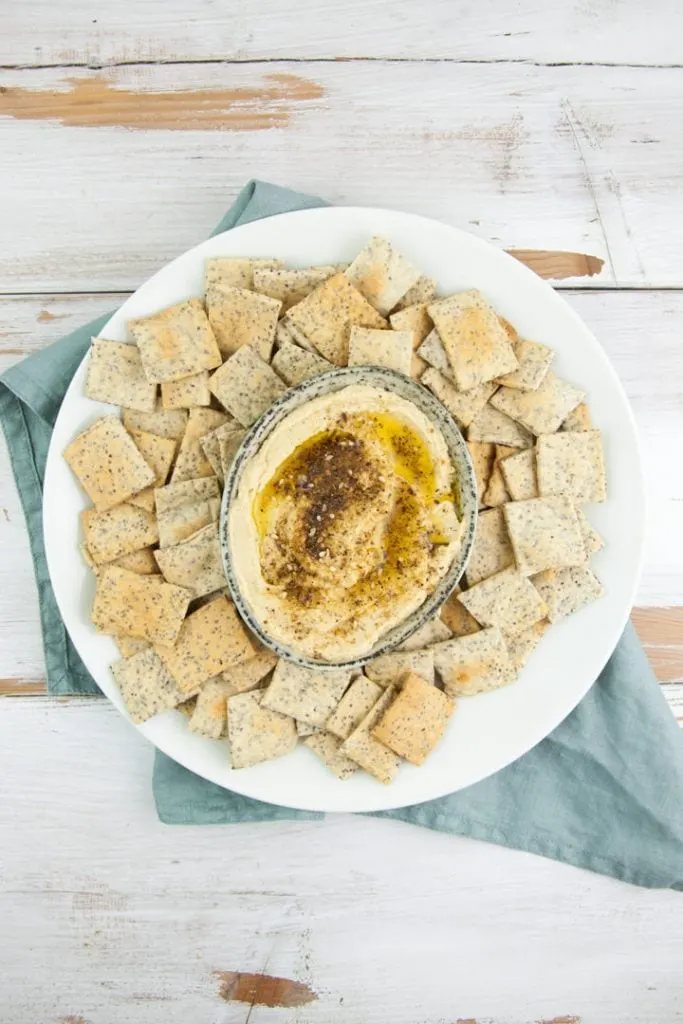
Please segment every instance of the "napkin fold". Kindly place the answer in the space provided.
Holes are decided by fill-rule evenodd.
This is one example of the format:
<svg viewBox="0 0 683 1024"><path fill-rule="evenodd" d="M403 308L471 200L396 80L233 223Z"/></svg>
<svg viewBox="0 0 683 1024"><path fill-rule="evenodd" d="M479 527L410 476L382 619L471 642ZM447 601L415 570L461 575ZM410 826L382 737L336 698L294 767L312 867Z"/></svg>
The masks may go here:
<svg viewBox="0 0 683 1024"><path fill-rule="evenodd" d="M644 886L683 890L683 739L630 624L598 680L574 712L547 738L516 762L480 783L440 799L375 815L528 851ZM42 488L47 451L54 422L66 390L91 340L110 318L108 313L13 367L0 378L0 416L28 529L38 591L49 693L96 694L100 692L78 656L61 621L47 571L42 528ZM152 780L159 819L168 824L218 824L289 819L316 819L323 815L288 809L247 798L202 779L157 751ZM268 216L297 209L327 205L323 200L253 180L242 191L213 233Z"/></svg>

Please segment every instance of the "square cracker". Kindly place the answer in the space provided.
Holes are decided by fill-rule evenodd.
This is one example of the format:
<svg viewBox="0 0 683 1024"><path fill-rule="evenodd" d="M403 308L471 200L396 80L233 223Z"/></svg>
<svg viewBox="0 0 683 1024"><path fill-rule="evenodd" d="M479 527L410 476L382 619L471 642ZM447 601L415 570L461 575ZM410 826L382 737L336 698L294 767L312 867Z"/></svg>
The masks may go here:
<svg viewBox="0 0 683 1024"><path fill-rule="evenodd" d="M119 688L131 721L139 725L161 711L175 707L186 698L186 694L179 690L163 663L152 648L147 648L111 665L112 675Z"/></svg>
<svg viewBox="0 0 683 1024"><path fill-rule="evenodd" d="M142 575L158 575L158 567L155 560L152 547L146 547L141 549L122 555L115 559L113 564L117 566Z"/></svg>
<svg viewBox="0 0 683 1024"><path fill-rule="evenodd" d="M495 384L485 383L467 391L460 391L437 369L430 367L422 374L420 381L435 395L448 411L461 429L466 428L482 410L495 390Z"/></svg>
<svg viewBox="0 0 683 1024"><path fill-rule="evenodd" d="M318 286L337 272L337 268L331 265L327 266L323 265L294 270L283 268L255 267L253 273L253 286L255 291L281 302L281 315L285 313L288 309L300 302Z"/></svg>
<svg viewBox="0 0 683 1024"><path fill-rule="evenodd" d="M234 769L248 768L256 764L282 756L292 751L297 745L297 733L295 720L278 712L261 706L263 691L236 694L228 699L228 734L231 746L231 762Z"/></svg>
<svg viewBox="0 0 683 1024"><path fill-rule="evenodd" d="M156 384L149 382L145 376L139 350L136 345L125 344L100 338L92 338L85 390L86 395L91 399L137 410L150 412L155 409L157 389Z"/></svg>
<svg viewBox="0 0 683 1024"><path fill-rule="evenodd" d="M386 322L351 283L344 273L338 273L323 283L302 301L288 311L286 323L301 332L321 355L337 366L347 365L350 327L353 325L381 329L387 326Z"/></svg>
<svg viewBox="0 0 683 1024"><path fill-rule="evenodd" d="M554 623L604 595L604 588L593 572L588 567L572 567L545 571L532 577L531 581L548 607L548 620Z"/></svg>
<svg viewBox="0 0 683 1024"><path fill-rule="evenodd" d="M303 742L327 767L337 778L343 781L359 769L357 764L339 752L343 741L327 732L317 731L307 737Z"/></svg>
<svg viewBox="0 0 683 1024"><path fill-rule="evenodd" d="M496 445L495 458L493 466L483 498L484 505L492 508L500 506L510 500L510 496L507 489L501 470L500 466L503 459L514 454L517 449L503 445Z"/></svg>
<svg viewBox="0 0 683 1024"><path fill-rule="evenodd" d="M433 329L433 324L427 310L427 303L423 302L412 306L406 307L397 312L391 314L389 318L392 329L396 331L410 331L412 338L412 344L413 352L417 350Z"/></svg>
<svg viewBox="0 0 683 1024"><path fill-rule="evenodd" d="M155 551L156 561L166 581L185 588L192 593L193 598L205 596L225 586L226 582L221 555L219 536L219 526L217 519L176 545Z"/></svg>
<svg viewBox="0 0 683 1024"><path fill-rule="evenodd" d="M500 390L492 395L489 401L474 418L469 425L467 433L468 440L472 440L492 443L523 449L529 447L533 444L533 436L519 423L493 406ZM526 392L510 392L512 393L526 395Z"/></svg>
<svg viewBox="0 0 683 1024"><path fill-rule="evenodd" d="M198 373L177 380L161 382L161 396L163 408L167 410L209 406L211 401L211 394L208 386L209 374L208 370L203 370Z"/></svg>
<svg viewBox="0 0 683 1024"><path fill-rule="evenodd" d="M229 434L222 434L219 438L219 446L222 472L224 480L227 479L229 471L239 448L246 435L245 429L238 429Z"/></svg>
<svg viewBox="0 0 683 1024"><path fill-rule="evenodd" d="M587 555L589 557L603 548L605 544L604 540L598 532L591 524L584 513L581 508L576 508L577 516Z"/></svg>
<svg viewBox="0 0 683 1024"><path fill-rule="evenodd" d="M446 377L452 384L455 384L452 371L445 348L437 331L434 327L429 333L420 345L417 350L418 355L431 367L438 370L442 376Z"/></svg>
<svg viewBox="0 0 683 1024"><path fill-rule="evenodd" d="M189 415L186 410L165 410L158 404L153 412L144 412L127 408L123 408L123 424L128 431L137 429L163 437L180 440L185 432Z"/></svg>
<svg viewBox="0 0 683 1024"><path fill-rule="evenodd" d="M205 291L210 294L212 289L224 287L234 287L248 289L253 289L254 285L253 278L254 271L258 268L278 268L284 265L283 260L267 258L218 257L211 257L206 260L205 267Z"/></svg>
<svg viewBox="0 0 683 1024"><path fill-rule="evenodd" d="M584 393L573 385L557 377L553 370L548 370L540 386L535 391L522 391L514 388L502 387L491 397L491 405L497 410L512 418L534 434L554 433L570 413L583 399Z"/></svg>
<svg viewBox="0 0 683 1024"><path fill-rule="evenodd" d="M154 489L164 485L168 476L175 454L177 443L174 439L165 438L142 430L130 429L129 433L142 456L155 473L155 479L152 485Z"/></svg>
<svg viewBox="0 0 683 1024"><path fill-rule="evenodd" d="M375 235L345 271L346 275L359 291L380 314L387 315L420 278L420 272L399 252L393 248L389 241Z"/></svg>
<svg viewBox="0 0 683 1024"><path fill-rule="evenodd" d="M429 682L434 683L434 663L433 648L427 649L401 652L395 651L375 658L366 665L364 670L366 675L373 681L386 688L391 685L398 683L410 670Z"/></svg>
<svg viewBox="0 0 683 1024"><path fill-rule="evenodd" d="M159 576L142 575L110 565L98 576L96 593L91 615L91 619L96 628L105 633L124 634L149 640L153 644L173 644L178 636L191 596L185 589L165 583Z"/></svg>
<svg viewBox="0 0 683 1024"><path fill-rule="evenodd" d="M525 630L546 616L547 606L529 579L512 567L504 570L476 584L460 595L460 601L483 627L496 626L506 635L514 635Z"/></svg>
<svg viewBox="0 0 683 1024"><path fill-rule="evenodd" d="M123 503L104 512L99 512L95 509L87 509L81 515L81 521L89 554L96 565L111 562L121 556L149 547L158 541L159 533L155 516L147 511L127 503Z"/></svg>
<svg viewBox="0 0 683 1024"><path fill-rule="evenodd" d="M115 643L123 658L129 658L141 651L149 649L151 646L148 641L141 638L130 637L123 634L120 634L113 637Z"/></svg>
<svg viewBox="0 0 683 1024"><path fill-rule="evenodd" d="M174 646L157 646L158 653L180 688L186 693L195 692L198 687L208 679L221 673L232 665L253 657L254 649L248 635L231 602L224 596L219 596L188 616L183 623Z"/></svg>
<svg viewBox="0 0 683 1024"><path fill-rule="evenodd" d="M539 491L542 496L562 496L570 498L576 505L604 501L606 497L605 470L600 430L591 430L580 432L565 432L539 436L537 443L537 466Z"/></svg>
<svg viewBox="0 0 683 1024"><path fill-rule="evenodd" d="M453 593L442 607L441 618L451 631L454 637L466 636L480 631L481 627L460 602L459 597L462 590L457 586Z"/></svg>
<svg viewBox="0 0 683 1024"><path fill-rule="evenodd" d="M395 305L394 311L398 312L420 303L428 304L435 299L437 292L436 283L432 279L421 275L415 283L403 296Z"/></svg>
<svg viewBox="0 0 683 1024"><path fill-rule="evenodd" d="M281 659L277 664L270 683L265 691L263 706L295 718L299 721L317 727L322 727L338 703L350 681L350 672L318 671L301 667Z"/></svg>
<svg viewBox="0 0 683 1024"><path fill-rule="evenodd" d="M505 641L510 658L519 672L537 646L550 625L548 619L542 619L523 631L513 636L506 636Z"/></svg>
<svg viewBox="0 0 683 1024"><path fill-rule="evenodd" d="M220 498L211 498L206 500L200 500L192 504L157 512L160 548L164 551L182 543L205 527L218 521L220 513Z"/></svg>
<svg viewBox="0 0 683 1024"><path fill-rule="evenodd" d="M326 731L344 741L360 724L377 702L384 692L384 688L377 683L371 681L364 675L360 675L351 684L326 722L325 727Z"/></svg>
<svg viewBox="0 0 683 1024"><path fill-rule="evenodd" d="M223 678L233 686L236 692L245 692L257 687L261 682L273 669L277 663L278 659L275 653L263 647L247 660L231 666L223 672Z"/></svg>
<svg viewBox="0 0 683 1024"><path fill-rule="evenodd" d="M529 448L501 460L500 469L511 499L515 501L527 500L539 496L536 467L536 452L534 448Z"/></svg>
<svg viewBox="0 0 683 1024"><path fill-rule="evenodd" d="M139 349L146 377L151 382L159 383L184 377L220 366L221 355L201 300L197 299L187 299L156 314L128 321L129 330Z"/></svg>
<svg viewBox="0 0 683 1024"><path fill-rule="evenodd" d="M358 327L353 325L350 332L348 362L348 366L367 365L377 365L410 375L413 350L412 345L412 333L408 331L382 330Z"/></svg>
<svg viewBox="0 0 683 1024"><path fill-rule="evenodd" d="M64 451L64 457L98 511L106 511L154 483L155 473L142 456L119 419L113 415L98 420L72 441Z"/></svg>
<svg viewBox="0 0 683 1024"><path fill-rule="evenodd" d="M497 378L497 383L509 387L524 390L535 390L540 386L551 364L555 354L553 349L540 343L515 338L512 343L519 365L516 370Z"/></svg>
<svg viewBox="0 0 683 1024"><path fill-rule="evenodd" d="M306 350L290 341L286 341L279 348L272 360L272 367L278 375L290 387L298 385L304 381L334 369L333 364L317 354Z"/></svg>
<svg viewBox="0 0 683 1024"><path fill-rule="evenodd" d="M211 739L218 739L227 733L227 699L234 695L236 691L219 676L208 680L203 684L197 696L195 707L188 725L190 731Z"/></svg>
<svg viewBox="0 0 683 1024"><path fill-rule="evenodd" d="M592 422L588 405L585 401L579 403L573 411L568 415L559 428L562 431L582 431L592 429Z"/></svg>
<svg viewBox="0 0 683 1024"><path fill-rule="evenodd" d="M186 430L181 443L171 479L174 482L212 476L214 472L210 462L206 458L200 443L201 438L207 434L230 422L230 418L223 412L210 408L194 408L190 411Z"/></svg>
<svg viewBox="0 0 683 1024"><path fill-rule="evenodd" d="M386 710L392 703L396 694L396 687L389 686L360 724L343 743L339 749L340 753L353 761L384 784L389 784L397 774L401 762L397 755L372 735L372 731Z"/></svg>
<svg viewBox="0 0 683 1024"><path fill-rule="evenodd" d="M444 621L437 616L429 620L396 649L397 652L406 652L422 650L434 644L449 639L452 635L450 630Z"/></svg>
<svg viewBox="0 0 683 1024"><path fill-rule="evenodd" d="M442 737L449 719L454 709L454 703L447 695L411 672L406 678L393 703L388 707L372 730L372 736L412 764L421 765L436 746Z"/></svg>
<svg viewBox="0 0 683 1024"><path fill-rule="evenodd" d="M263 360L269 361L272 351L276 328L282 302L246 289L222 286L208 292L206 301L209 321L214 332L218 346L223 357L231 355L244 345L251 345Z"/></svg>
<svg viewBox="0 0 683 1024"><path fill-rule="evenodd" d="M479 508L483 506L483 497L486 490L492 469L495 455L495 445L490 442L481 442L467 440L467 446L472 463L476 481Z"/></svg>
<svg viewBox="0 0 683 1024"><path fill-rule="evenodd" d="M498 507L480 513L477 521L474 544L465 573L468 588L514 565L514 556L502 508Z"/></svg>
<svg viewBox="0 0 683 1024"><path fill-rule="evenodd" d="M222 441L231 446L234 454L244 438L246 432L232 420L203 435L200 439L200 445L207 460L212 467L218 479L223 483L225 476Z"/></svg>
<svg viewBox="0 0 683 1024"><path fill-rule="evenodd" d="M456 386L461 390L468 390L517 368L518 362L508 336L495 311L486 301L479 291L473 289L455 294L431 304L428 309L446 351Z"/></svg>
<svg viewBox="0 0 683 1024"><path fill-rule="evenodd" d="M208 477L175 482L155 490L155 503L158 514L193 505L200 501L212 499L220 499L221 493L216 477Z"/></svg>
<svg viewBox="0 0 683 1024"><path fill-rule="evenodd" d="M574 506L565 498L540 498L508 503L503 508L517 566L521 573L529 575L551 568L579 566L586 562L586 551L578 518Z"/></svg>
<svg viewBox="0 0 683 1024"><path fill-rule="evenodd" d="M490 627L473 634L448 641L435 647L435 665L444 685L445 693L452 697L471 696L507 685L515 680L517 671L510 657L501 631L496 627Z"/></svg>
<svg viewBox="0 0 683 1024"><path fill-rule="evenodd" d="M280 397L287 391L286 386L267 363L263 361L251 346L246 345L237 350L210 379L210 389L218 400L243 427L249 427Z"/></svg>

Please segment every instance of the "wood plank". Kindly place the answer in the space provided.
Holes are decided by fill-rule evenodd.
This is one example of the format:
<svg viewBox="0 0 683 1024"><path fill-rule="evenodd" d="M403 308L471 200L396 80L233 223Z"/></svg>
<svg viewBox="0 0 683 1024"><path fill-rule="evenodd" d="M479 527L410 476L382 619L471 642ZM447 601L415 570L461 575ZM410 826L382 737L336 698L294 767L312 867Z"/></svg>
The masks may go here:
<svg viewBox="0 0 683 1024"><path fill-rule="evenodd" d="M152 749L107 703L84 701L67 708L41 699L5 702L0 717L0 771L8 798L0 802L3 868L0 880L0 918L11 941L3 947L2 1018L17 1022L82 1020L112 1024L157 1024L172 1019L261 1024L359 1024L407 1024L474 1019L482 1024L528 1024L557 1018L591 1024L672 1024L683 992L680 964L680 893L642 890L537 857L392 822L338 815L321 822L288 822L205 828L169 828L156 821L150 787ZM254 1007L220 998L227 973L264 974L306 985L318 998L297 1009ZM592 967L576 985L577 971L588 961ZM496 923L482 936L482 921Z"/></svg>
<svg viewBox="0 0 683 1024"><path fill-rule="evenodd" d="M589 280L595 285L683 285L676 241L683 226L683 194L678 186L683 140L677 128L683 112L683 69L659 69L345 61L339 62L272 62L265 65L164 65L121 67L107 72L9 71L0 72L0 143L4 156L0 173L0 219L14 244L0 252L0 292L129 290L168 260L207 235L246 180L258 175L345 204L382 204L441 218L508 248L566 250L606 259L604 270ZM69 126L61 122L94 122L103 127ZM197 132L202 123L222 126Z"/></svg>
<svg viewBox="0 0 683 1024"><path fill-rule="evenodd" d="M130 61L229 60L360 57L404 59L621 63L649 64L680 63L680 40L683 30L680 5L667 0L658 0L646 6L633 0L621 0L617 7L594 0L557 0L555 4L501 5L499 0L482 0L473 6L464 0L430 0L417 6L412 0L395 0L390 4L369 4L363 0L302 1L277 5L277 18L272 8L256 0L217 5L208 0L197 0L189 7L180 0L148 0L143 4L128 0L95 8L84 0L74 0L63 6L43 0L32 0L31 4L16 4L9 13L10 25L0 38L0 64L85 64L91 66Z"/></svg>

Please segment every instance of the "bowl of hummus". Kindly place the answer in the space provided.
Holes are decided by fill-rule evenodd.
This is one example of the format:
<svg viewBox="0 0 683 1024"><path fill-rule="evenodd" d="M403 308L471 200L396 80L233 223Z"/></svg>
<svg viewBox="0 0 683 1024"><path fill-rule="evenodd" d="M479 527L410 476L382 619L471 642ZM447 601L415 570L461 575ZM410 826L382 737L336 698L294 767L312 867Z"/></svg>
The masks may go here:
<svg viewBox="0 0 683 1024"><path fill-rule="evenodd" d="M250 429L235 458L224 489L220 527L221 551L231 596L240 613L258 638L280 656L306 667L356 668L400 645L437 613L457 584L465 568L474 538L478 503L475 479L466 444L449 413L427 390L399 372L379 367L358 366L330 371L287 391Z"/></svg>

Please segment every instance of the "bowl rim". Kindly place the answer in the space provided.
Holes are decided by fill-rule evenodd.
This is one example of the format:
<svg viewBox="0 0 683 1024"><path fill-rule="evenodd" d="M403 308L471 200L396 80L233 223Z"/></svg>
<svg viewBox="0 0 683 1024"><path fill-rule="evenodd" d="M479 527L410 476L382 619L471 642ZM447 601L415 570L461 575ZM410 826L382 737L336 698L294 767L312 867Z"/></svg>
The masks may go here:
<svg viewBox="0 0 683 1024"><path fill-rule="evenodd" d="M461 430L447 409L431 392L407 375L383 366L364 365L333 369L290 388L267 409L248 430L236 453L225 481L220 510L219 537L221 556L230 596L240 615L261 643L280 657L303 668L319 671L358 670L374 659L395 650L436 614L453 592L465 571L473 546L478 515L478 502L476 478L469 451ZM412 401L430 420L443 436L458 476L461 512L464 523L460 546L447 572L420 606L402 621L385 633L367 654L343 661L331 662L312 659L271 637L265 630L243 595L233 567L228 526L231 507L247 465L276 427L294 411L313 399L359 383L368 384Z"/></svg>

